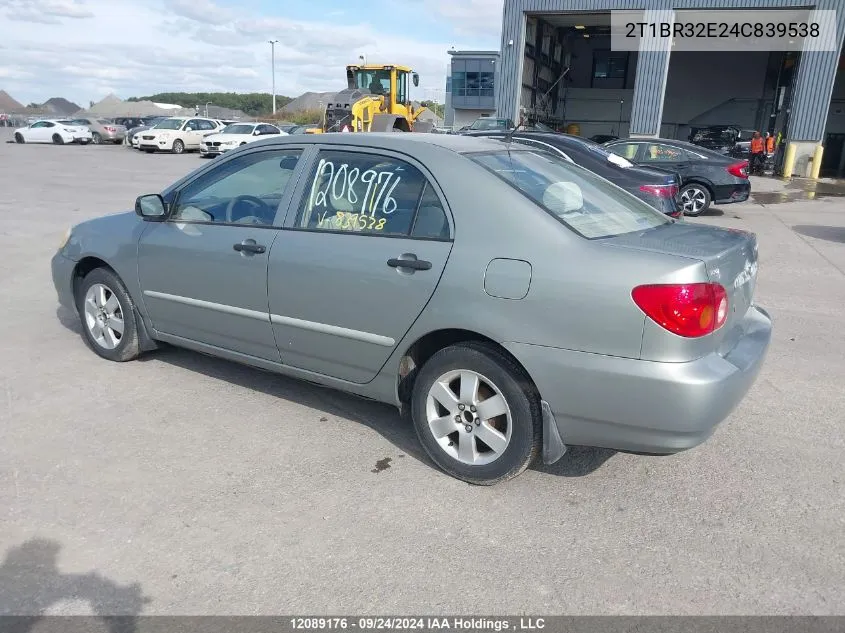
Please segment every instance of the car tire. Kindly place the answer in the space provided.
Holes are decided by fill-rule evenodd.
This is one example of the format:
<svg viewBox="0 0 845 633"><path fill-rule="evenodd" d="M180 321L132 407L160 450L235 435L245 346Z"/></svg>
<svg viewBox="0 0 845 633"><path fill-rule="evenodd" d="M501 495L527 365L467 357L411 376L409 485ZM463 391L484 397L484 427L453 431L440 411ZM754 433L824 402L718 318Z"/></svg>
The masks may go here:
<svg viewBox="0 0 845 633"><path fill-rule="evenodd" d="M89 347L102 358L118 362L124 362L137 358L140 353L139 339L135 305L124 284L114 272L106 268L96 268L87 274L78 287L76 301L84 338ZM122 333L117 323L122 323Z"/></svg>
<svg viewBox="0 0 845 633"><path fill-rule="evenodd" d="M14 137L15 142L19 144L23 144L25 143L25 139L22 134L18 133L16 133Z"/></svg>
<svg viewBox="0 0 845 633"><path fill-rule="evenodd" d="M185 149L184 142L179 139L175 139L172 145L171 152L174 154L180 154L184 153Z"/></svg>
<svg viewBox="0 0 845 633"><path fill-rule="evenodd" d="M60 134L54 134L52 137L52 142L57 145L61 145L64 144L64 139L62 138Z"/></svg>
<svg viewBox="0 0 845 633"><path fill-rule="evenodd" d="M101 144L102 140L102 138L99 133L93 133L92 136L92 140L93 144Z"/></svg>
<svg viewBox="0 0 845 633"><path fill-rule="evenodd" d="M511 358L491 345L475 342L467 342L444 348L433 355L421 368L415 380L411 398L411 412L418 438L429 456L443 471L459 479L475 485L493 485L520 475L539 454L542 440L542 417L539 395L527 375ZM502 413L483 420L485 401L491 413ZM448 409L442 402L450 398Z"/></svg>
<svg viewBox="0 0 845 633"><path fill-rule="evenodd" d="M698 217L707 211L711 204L712 198L710 193L706 186L695 183L691 183L682 187L679 193L679 197L683 211L685 216L692 217Z"/></svg>

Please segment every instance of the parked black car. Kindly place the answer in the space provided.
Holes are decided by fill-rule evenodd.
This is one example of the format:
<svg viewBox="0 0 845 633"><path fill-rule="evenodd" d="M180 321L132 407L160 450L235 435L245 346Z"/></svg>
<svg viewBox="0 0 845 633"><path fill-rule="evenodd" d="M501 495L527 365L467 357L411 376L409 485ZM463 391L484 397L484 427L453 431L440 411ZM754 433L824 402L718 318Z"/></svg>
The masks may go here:
<svg viewBox="0 0 845 633"><path fill-rule="evenodd" d="M748 177L748 161L727 156L684 141L664 139L621 139L603 145L609 150L639 165L671 169L679 173L682 179L680 199L684 214L688 216L698 216L707 211L712 203L723 204L746 201L750 194L751 186Z"/></svg>
<svg viewBox="0 0 845 633"><path fill-rule="evenodd" d="M641 167L620 158L606 148L586 138L559 133L518 131L512 134L513 142L534 146L557 153L564 158L597 174L636 196L662 212L672 217L682 217L678 195L681 184L681 177L670 169ZM507 132L470 132L468 135L505 139Z"/></svg>

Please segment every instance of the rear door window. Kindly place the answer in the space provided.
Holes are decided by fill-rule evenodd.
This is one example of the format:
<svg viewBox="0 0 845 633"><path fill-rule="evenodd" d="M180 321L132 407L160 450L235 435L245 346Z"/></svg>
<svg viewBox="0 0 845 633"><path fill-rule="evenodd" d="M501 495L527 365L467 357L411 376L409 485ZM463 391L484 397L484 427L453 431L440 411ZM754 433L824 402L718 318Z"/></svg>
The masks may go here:
<svg viewBox="0 0 845 633"><path fill-rule="evenodd" d="M523 150L506 150L467 155L473 160L510 184L575 232L588 239L596 239L645 230L673 222L646 203L590 171L567 162L559 156L545 151Z"/></svg>
<svg viewBox="0 0 845 633"><path fill-rule="evenodd" d="M414 237L441 237L444 233L448 239L448 223L444 229L443 221L438 222L438 212L442 213L442 207L433 189L426 197L426 192L430 187L425 176L414 166L400 159L376 154L336 150L321 150L315 168L310 176L296 219L295 228L322 231L339 231L384 236L411 236L418 210L424 207L425 217L414 231Z"/></svg>
<svg viewBox="0 0 845 633"><path fill-rule="evenodd" d="M678 148L663 144L655 143L647 143L644 155L642 159L643 162L654 163L666 162L673 163L683 162L687 160L686 154L683 149Z"/></svg>

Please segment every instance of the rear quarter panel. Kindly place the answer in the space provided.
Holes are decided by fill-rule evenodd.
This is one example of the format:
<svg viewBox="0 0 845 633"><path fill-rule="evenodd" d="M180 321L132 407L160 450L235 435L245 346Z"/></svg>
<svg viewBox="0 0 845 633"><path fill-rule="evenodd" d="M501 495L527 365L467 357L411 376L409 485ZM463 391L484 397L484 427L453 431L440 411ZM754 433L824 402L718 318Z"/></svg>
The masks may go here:
<svg viewBox="0 0 845 633"><path fill-rule="evenodd" d="M498 342L519 342L636 359L640 353L645 316L631 298L632 287L644 283L700 281L704 267L699 261L656 253L628 252L603 247L600 240L590 241L577 235L498 177L460 155L445 152L426 161L446 196L454 216L455 243L435 294L400 346L399 354L422 335L440 329L459 328L478 332ZM493 258L507 258L531 263L530 290L522 300L494 298L485 292L485 270Z"/></svg>

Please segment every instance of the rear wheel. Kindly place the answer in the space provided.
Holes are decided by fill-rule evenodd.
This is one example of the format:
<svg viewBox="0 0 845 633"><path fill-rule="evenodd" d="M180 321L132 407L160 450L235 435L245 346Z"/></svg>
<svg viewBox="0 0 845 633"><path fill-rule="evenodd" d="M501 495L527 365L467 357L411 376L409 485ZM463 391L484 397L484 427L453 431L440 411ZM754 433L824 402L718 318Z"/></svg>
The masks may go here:
<svg viewBox="0 0 845 633"><path fill-rule="evenodd" d="M692 217L698 217L709 209L711 202L711 196L707 188L696 183L692 183L683 187L680 192L680 199L684 215Z"/></svg>
<svg viewBox="0 0 845 633"><path fill-rule="evenodd" d="M22 134L18 133L16 133L14 137L16 143L20 144L24 144L25 140Z"/></svg>
<svg viewBox="0 0 845 633"><path fill-rule="evenodd" d="M123 283L115 273L105 268L98 268L88 273L79 285L76 300L84 337L90 348L101 357L112 361L123 362L137 358L140 352L135 306Z"/></svg>
<svg viewBox="0 0 845 633"><path fill-rule="evenodd" d="M185 152L185 147L183 141L176 139L173 143L171 151L175 154L181 154Z"/></svg>
<svg viewBox="0 0 845 633"><path fill-rule="evenodd" d="M102 138L100 134L95 132L92 135L92 142L95 144L101 144L102 140Z"/></svg>
<svg viewBox="0 0 845 633"><path fill-rule="evenodd" d="M64 144L64 141L60 134L54 134L52 137L52 142L55 144L59 145Z"/></svg>
<svg viewBox="0 0 845 633"><path fill-rule="evenodd" d="M492 346L473 342L454 345L435 353L423 366L414 384L411 406L413 420L419 440L432 460L445 472L461 480L478 485L492 485L515 477L524 471L539 453L542 436L542 417L538 394L524 372L507 356Z"/></svg>

